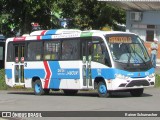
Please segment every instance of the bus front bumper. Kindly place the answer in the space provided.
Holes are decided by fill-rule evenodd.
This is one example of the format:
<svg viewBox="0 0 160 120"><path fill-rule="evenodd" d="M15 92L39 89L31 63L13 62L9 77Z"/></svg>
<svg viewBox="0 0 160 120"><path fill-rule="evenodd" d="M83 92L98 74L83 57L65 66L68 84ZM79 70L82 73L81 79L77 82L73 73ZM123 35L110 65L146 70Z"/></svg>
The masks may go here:
<svg viewBox="0 0 160 120"><path fill-rule="evenodd" d="M113 79L108 81L107 79L106 81L108 91L109 90L125 90L132 89L143 88L150 87L154 87L155 83L155 77L151 78L145 77L147 78L130 78L125 80L123 79Z"/></svg>

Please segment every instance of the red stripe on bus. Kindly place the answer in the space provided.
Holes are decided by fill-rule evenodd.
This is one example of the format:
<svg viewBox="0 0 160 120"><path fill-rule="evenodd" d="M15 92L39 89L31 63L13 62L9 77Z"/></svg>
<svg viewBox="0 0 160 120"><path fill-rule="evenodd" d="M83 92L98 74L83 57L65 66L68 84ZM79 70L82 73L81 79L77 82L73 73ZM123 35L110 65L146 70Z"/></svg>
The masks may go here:
<svg viewBox="0 0 160 120"><path fill-rule="evenodd" d="M15 41L23 41L27 38L25 37L16 37L12 40Z"/></svg>
<svg viewBox="0 0 160 120"><path fill-rule="evenodd" d="M41 35L44 35L47 30L43 30L41 33Z"/></svg>
<svg viewBox="0 0 160 120"><path fill-rule="evenodd" d="M41 40L41 36L37 36L37 40Z"/></svg>
<svg viewBox="0 0 160 120"><path fill-rule="evenodd" d="M50 72L49 66L47 61L43 61L46 72L45 82L44 87L44 88L48 88L49 86L48 87L50 79L51 75L51 70Z"/></svg>

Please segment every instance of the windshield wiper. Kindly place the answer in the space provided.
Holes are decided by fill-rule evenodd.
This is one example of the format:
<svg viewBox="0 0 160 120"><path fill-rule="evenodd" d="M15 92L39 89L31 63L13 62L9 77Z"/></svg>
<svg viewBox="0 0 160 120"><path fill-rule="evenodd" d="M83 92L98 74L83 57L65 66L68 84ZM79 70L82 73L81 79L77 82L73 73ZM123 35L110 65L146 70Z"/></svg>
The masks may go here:
<svg viewBox="0 0 160 120"><path fill-rule="evenodd" d="M128 58L127 65L128 67L130 62L131 57L133 57L130 51L128 46L125 44L125 47L128 49L126 49L129 54L129 56L127 53Z"/></svg>
<svg viewBox="0 0 160 120"><path fill-rule="evenodd" d="M132 49L134 53L136 53L141 60L142 60L143 64L147 65L146 64L146 63L144 59L143 60L142 56L141 56L135 51L136 50L131 47L131 49Z"/></svg>

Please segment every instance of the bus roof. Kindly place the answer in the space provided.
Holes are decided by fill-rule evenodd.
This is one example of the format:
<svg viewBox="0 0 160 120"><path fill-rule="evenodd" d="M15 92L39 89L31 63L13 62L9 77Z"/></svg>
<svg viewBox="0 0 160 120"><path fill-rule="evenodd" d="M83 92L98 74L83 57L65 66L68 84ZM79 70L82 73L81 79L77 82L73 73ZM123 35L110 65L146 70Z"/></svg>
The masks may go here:
<svg viewBox="0 0 160 120"><path fill-rule="evenodd" d="M132 34L137 35L134 33L121 31L108 31L94 30L89 30L85 31L81 31L87 33L87 32L90 33L88 32L95 33L99 33L104 35L113 34Z"/></svg>
<svg viewBox="0 0 160 120"><path fill-rule="evenodd" d="M67 34L80 33L81 31L82 30L70 29L54 29L50 30L43 30L35 31L30 34L32 36L45 35L54 35Z"/></svg>
<svg viewBox="0 0 160 120"><path fill-rule="evenodd" d="M91 33L95 33L108 34L122 34L127 33L132 34L134 33L119 31L108 31L94 30L89 30L83 31L76 29L53 29L49 30L43 30L35 31L31 33L30 32L30 36L36 36L51 35L55 35L70 34L78 33L87 34L87 32L89 36Z"/></svg>
<svg viewBox="0 0 160 120"><path fill-rule="evenodd" d="M32 32L30 35L17 37L9 39L9 41L17 41L32 40L39 40L48 39L61 38L65 38L80 37L89 37L94 36L99 34L100 35L109 35L113 34L111 35L116 34L135 34L133 33L128 32L116 31L105 31L95 30L91 30L83 31L75 29L53 29L51 30L41 30Z"/></svg>

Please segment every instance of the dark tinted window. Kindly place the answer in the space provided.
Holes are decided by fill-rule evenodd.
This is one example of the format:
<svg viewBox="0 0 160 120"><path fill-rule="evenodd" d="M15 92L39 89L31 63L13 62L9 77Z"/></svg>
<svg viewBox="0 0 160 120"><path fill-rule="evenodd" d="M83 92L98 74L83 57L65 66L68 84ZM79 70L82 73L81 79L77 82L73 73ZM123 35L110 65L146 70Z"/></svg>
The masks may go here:
<svg viewBox="0 0 160 120"><path fill-rule="evenodd" d="M28 50L27 55L27 59L30 60L41 60L42 58L42 50L43 46L42 48L42 42L30 42L28 43L28 47L27 52Z"/></svg>
<svg viewBox="0 0 160 120"><path fill-rule="evenodd" d="M79 45L80 47L79 42L79 40L64 40L62 43L62 60L73 60L71 59L75 60L80 58L79 47L80 49Z"/></svg>
<svg viewBox="0 0 160 120"><path fill-rule="evenodd" d="M14 61L13 54L13 42L9 42L8 44L7 53L7 61L9 62L10 61Z"/></svg>

